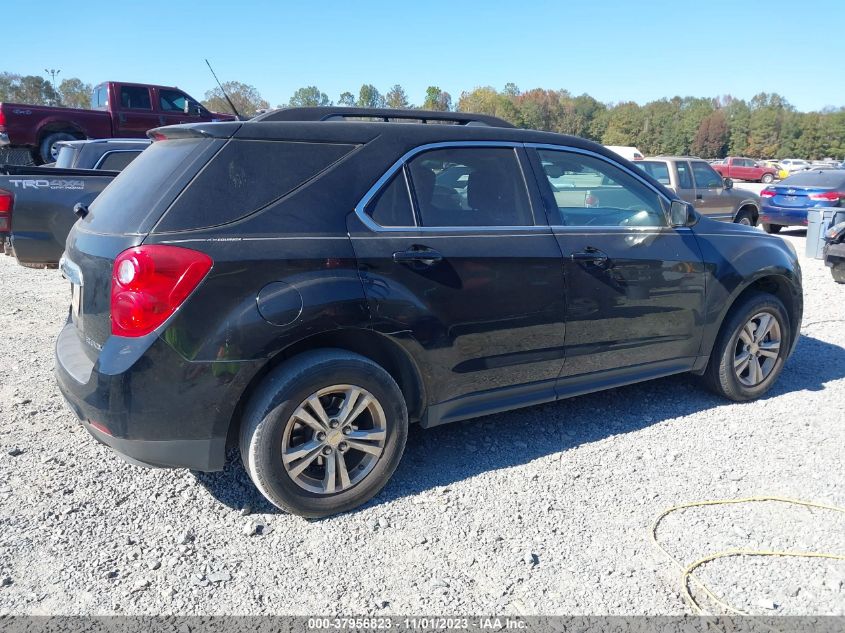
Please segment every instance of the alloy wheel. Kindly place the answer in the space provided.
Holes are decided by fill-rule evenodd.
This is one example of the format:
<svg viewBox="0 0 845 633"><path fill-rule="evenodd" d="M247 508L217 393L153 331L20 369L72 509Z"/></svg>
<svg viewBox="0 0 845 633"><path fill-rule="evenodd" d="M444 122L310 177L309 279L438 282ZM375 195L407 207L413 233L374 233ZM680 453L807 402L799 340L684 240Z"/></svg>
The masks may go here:
<svg viewBox="0 0 845 633"><path fill-rule="evenodd" d="M372 471L384 451L386 439L386 418L382 406L368 390L352 385L334 385L319 390L308 397L297 407L287 422L282 441L282 462L288 474L297 485L310 492L321 495L335 494L355 486Z"/></svg>
<svg viewBox="0 0 845 633"><path fill-rule="evenodd" d="M747 387L754 387L762 383L773 371L780 353L781 343L781 327L775 316L768 312L759 312L749 319L740 331L737 338L734 357L734 368L735 374L740 383Z"/></svg>

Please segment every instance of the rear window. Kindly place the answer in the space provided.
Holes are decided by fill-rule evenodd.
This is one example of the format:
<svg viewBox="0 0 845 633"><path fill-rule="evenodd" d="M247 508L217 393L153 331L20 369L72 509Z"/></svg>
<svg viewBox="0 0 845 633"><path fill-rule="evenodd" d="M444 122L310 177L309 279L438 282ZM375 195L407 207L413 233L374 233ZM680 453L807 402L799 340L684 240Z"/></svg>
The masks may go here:
<svg viewBox="0 0 845 633"><path fill-rule="evenodd" d="M99 160L98 168L102 170L122 171L140 154L141 150L117 150L108 152Z"/></svg>
<svg viewBox="0 0 845 633"><path fill-rule="evenodd" d="M845 186L845 172L834 170L814 171L810 170L797 173L786 178L780 181L779 185L784 186L812 186L837 188Z"/></svg>
<svg viewBox="0 0 845 633"><path fill-rule="evenodd" d="M258 211L283 197L308 181L353 150L357 146L344 144L246 140L231 140L203 169L178 198L155 228L156 232L172 232L220 225L238 220Z"/></svg>
<svg viewBox="0 0 845 633"><path fill-rule="evenodd" d="M114 179L91 205L89 214L83 220L90 230L110 234L145 233L184 186L186 179L193 176L223 142L200 138L190 138L155 142Z"/></svg>

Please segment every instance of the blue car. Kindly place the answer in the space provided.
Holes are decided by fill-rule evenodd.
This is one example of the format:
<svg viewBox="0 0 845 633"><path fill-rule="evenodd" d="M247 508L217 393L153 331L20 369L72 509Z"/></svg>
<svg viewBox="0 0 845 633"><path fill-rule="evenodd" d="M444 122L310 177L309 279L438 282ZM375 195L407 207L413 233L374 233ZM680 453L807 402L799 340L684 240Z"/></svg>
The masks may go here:
<svg viewBox="0 0 845 633"><path fill-rule="evenodd" d="M845 207L845 170L809 170L796 173L786 178L775 185L770 185L760 192L761 206L759 221L767 233L777 233L785 226L807 226L808 222L807 211L814 208Z"/></svg>

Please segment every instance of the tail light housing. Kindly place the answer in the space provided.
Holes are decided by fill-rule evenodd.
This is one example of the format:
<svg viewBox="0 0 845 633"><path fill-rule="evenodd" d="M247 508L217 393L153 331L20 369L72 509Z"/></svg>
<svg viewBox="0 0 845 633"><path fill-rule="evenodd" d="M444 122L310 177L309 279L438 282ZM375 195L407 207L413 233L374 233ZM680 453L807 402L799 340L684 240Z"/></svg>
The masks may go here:
<svg viewBox="0 0 845 633"><path fill-rule="evenodd" d="M776 194L777 193L773 190L769 189L763 189L759 194L761 198L773 198Z"/></svg>
<svg viewBox="0 0 845 633"><path fill-rule="evenodd" d="M125 250L114 260L111 293L111 334L128 337L139 337L150 333L166 321L182 304L205 277L213 265L213 260L206 254L186 248L164 245L145 245Z"/></svg>
<svg viewBox="0 0 845 633"><path fill-rule="evenodd" d="M841 198L845 197L845 193L841 192L829 191L828 192L814 193L808 195L809 199L815 201L838 202Z"/></svg>
<svg viewBox="0 0 845 633"><path fill-rule="evenodd" d="M10 192L0 188L0 232L11 233L11 218L14 201L14 195Z"/></svg>
<svg viewBox="0 0 845 633"><path fill-rule="evenodd" d="M5 114L2 109L1 107L0 109L0 128L1 128L5 127L6 123Z"/></svg>

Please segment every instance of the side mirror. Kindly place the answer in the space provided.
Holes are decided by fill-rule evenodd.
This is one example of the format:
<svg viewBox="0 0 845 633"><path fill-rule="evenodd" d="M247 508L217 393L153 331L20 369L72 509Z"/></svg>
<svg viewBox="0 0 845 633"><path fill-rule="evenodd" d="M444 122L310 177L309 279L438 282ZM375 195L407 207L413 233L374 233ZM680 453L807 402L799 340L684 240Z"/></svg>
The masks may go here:
<svg viewBox="0 0 845 633"><path fill-rule="evenodd" d="M188 99L185 99L183 109L184 114L190 114L191 110L191 106L192 102Z"/></svg>
<svg viewBox="0 0 845 633"><path fill-rule="evenodd" d="M676 227L686 226L689 225L694 217L694 211L692 205L682 200L672 200L670 208L670 222L671 226Z"/></svg>
<svg viewBox="0 0 845 633"><path fill-rule="evenodd" d="M727 177L723 179L724 188L728 190L732 189L733 186L733 182L731 178Z"/></svg>
<svg viewBox="0 0 845 633"><path fill-rule="evenodd" d="M189 115L193 115L197 116L201 115L202 111L200 104L190 100L186 98L184 106L184 114Z"/></svg>

